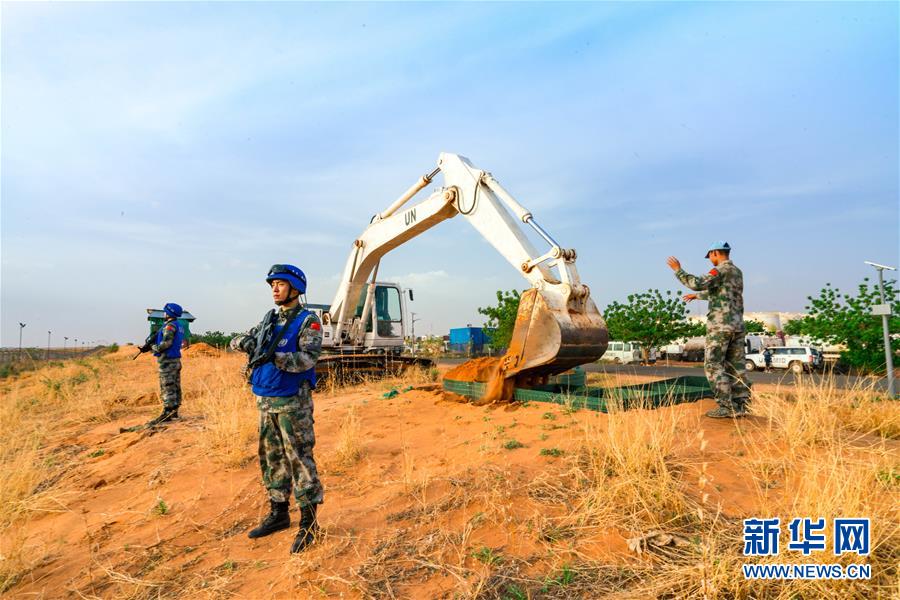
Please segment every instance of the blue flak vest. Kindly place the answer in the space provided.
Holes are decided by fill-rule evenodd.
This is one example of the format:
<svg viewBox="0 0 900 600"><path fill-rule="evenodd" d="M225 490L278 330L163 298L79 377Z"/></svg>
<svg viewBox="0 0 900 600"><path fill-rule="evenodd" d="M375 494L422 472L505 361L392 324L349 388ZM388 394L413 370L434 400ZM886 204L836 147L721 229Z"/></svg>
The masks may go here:
<svg viewBox="0 0 900 600"><path fill-rule="evenodd" d="M176 318L175 320L166 322L157 332L155 344L157 345L161 344L163 340L164 328L170 323L174 324L176 328L176 332L172 344L168 349L161 353L156 353L155 356L163 356L167 358L181 358L181 348L184 337L184 328Z"/></svg>
<svg viewBox="0 0 900 600"><path fill-rule="evenodd" d="M293 373L281 370L271 361L254 369L251 378L252 391L256 396L273 397L287 397L296 395L304 381L308 381L312 390L316 387L315 367L301 373ZM304 323L312 313L304 309L290 325L287 332L282 338L281 333L284 326L277 326L273 328L272 340L281 337L276 352L297 352L299 334Z"/></svg>

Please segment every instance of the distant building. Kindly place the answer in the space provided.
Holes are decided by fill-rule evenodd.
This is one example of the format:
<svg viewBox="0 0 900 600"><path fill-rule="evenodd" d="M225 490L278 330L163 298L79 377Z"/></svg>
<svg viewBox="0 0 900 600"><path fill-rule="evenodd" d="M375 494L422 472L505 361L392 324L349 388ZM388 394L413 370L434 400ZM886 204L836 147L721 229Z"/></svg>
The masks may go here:
<svg viewBox="0 0 900 600"><path fill-rule="evenodd" d="M776 332L782 332L785 324L790 321L805 316L803 313L799 313L775 311L770 311L766 312L752 312L744 314L744 320L754 320L763 323L768 330L772 330Z"/></svg>

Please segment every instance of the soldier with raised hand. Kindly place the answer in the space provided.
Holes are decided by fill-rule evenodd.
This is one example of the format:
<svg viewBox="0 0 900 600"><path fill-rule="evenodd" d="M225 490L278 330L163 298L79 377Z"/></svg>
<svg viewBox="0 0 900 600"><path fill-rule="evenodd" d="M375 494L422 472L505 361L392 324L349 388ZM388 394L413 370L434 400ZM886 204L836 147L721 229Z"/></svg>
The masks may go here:
<svg viewBox="0 0 900 600"><path fill-rule="evenodd" d="M731 247L727 242L721 241L712 245L706 255L714 267L704 276L696 276L685 272L677 258L669 256L667 263L682 284L699 294L685 294L684 300L688 302L698 299L708 300L705 373L714 391L718 408L706 413L709 418L735 418L747 415L750 398L750 385L746 378L744 346L745 332L743 317L743 274L730 260Z"/></svg>
<svg viewBox="0 0 900 600"><path fill-rule="evenodd" d="M149 422L147 426L152 426L178 418L178 412L181 402L182 395L181 386L181 350L185 335L184 328L178 319L182 316L183 310L181 306L175 303L167 303L164 307L165 323L156 333L154 342L150 345L150 349L157 358L159 371L160 387L160 397L163 403L163 410L161 415Z"/></svg>
<svg viewBox="0 0 900 600"><path fill-rule="evenodd" d="M316 386L315 365L321 352L322 330L319 318L312 312L306 310L300 300L306 291L306 276L294 265L276 264L270 270L265 280L270 284L273 300L279 308L270 310L261 323L244 335L235 337L230 344L231 349L245 352L249 355L248 370L259 410L259 459L263 481L269 496L270 512L259 526L249 532L250 539L266 536L290 527L289 502L292 489L301 512L299 528L290 553L300 552L313 542L318 528L316 515L318 506L323 500L323 490L318 475L313 453L315 442L312 391Z"/></svg>

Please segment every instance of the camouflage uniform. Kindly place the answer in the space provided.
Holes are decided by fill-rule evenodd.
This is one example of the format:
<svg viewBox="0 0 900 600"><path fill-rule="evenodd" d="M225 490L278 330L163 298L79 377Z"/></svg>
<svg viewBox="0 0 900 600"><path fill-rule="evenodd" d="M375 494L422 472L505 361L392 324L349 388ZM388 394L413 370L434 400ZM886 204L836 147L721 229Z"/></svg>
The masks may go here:
<svg viewBox="0 0 900 600"><path fill-rule="evenodd" d="M323 489L319 479L313 453L315 442L312 393L308 382L304 382L296 395L287 397L256 397L259 410L259 459L263 481L272 502L288 502L292 488L299 507L320 504L323 500ZM310 314L302 325L298 337L297 351L284 353L275 352L273 362L277 368L292 373L304 372L314 367L321 352L322 340L321 324L316 314ZM255 336L263 322L245 334L234 338L230 343L231 349L252 353L255 345ZM277 316L276 325L284 327L290 318L290 311L282 307Z"/></svg>
<svg viewBox="0 0 900 600"><path fill-rule="evenodd" d="M181 358L172 358L165 356L165 352L171 347L174 342L176 325L168 321L163 327L163 337L160 343L151 346L151 351L157 355L160 383L160 396L165 411L176 410L180 407L182 395L181 388L181 371L182 367Z"/></svg>
<svg viewBox="0 0 900 600"><path fill-rule="evenodd" d="M730 260L725 260L703 276L690 275L680 268L675 275L683 285L698 292L697 297L702 300L709 300L706 343L705 373L714 391L716 400L720 407L733 412L746 411L750 398L750 384L746 377L744 346L745 332L743 320L743 274Z"/></svg>

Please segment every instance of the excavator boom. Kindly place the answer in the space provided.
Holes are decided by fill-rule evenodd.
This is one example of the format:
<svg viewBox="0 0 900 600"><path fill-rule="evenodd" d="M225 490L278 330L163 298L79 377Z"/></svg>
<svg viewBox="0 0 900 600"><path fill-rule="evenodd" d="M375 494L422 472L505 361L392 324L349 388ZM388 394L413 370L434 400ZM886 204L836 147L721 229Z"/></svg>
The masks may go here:
<svg viewBox="0 0 900 600"><path fill-rule="evenodd" d="M355 241L330 313L336 345L357 345L360 332L360 320L355 313L356 305L370 276L377 271L381 256L446 219L461 215L533 286L522 295L511 343L499 366L493 394L504 398L512 384L542 383L549 376L598 359L606 350L608 339L606 324L590 296L590 289L581 282L577 272L575 250L561 247L534 219L532 213L519 204L488 172L478 169L466 157L443 152L434 171L422 177L382 213L377 214L362 235ZM440 171L445 185L420 203L400 212L408 201L431 182ZM542 255L525 234L523 225L528 225L550 246ZM374 275L368 284L370 292L374 289Z"/></svg>

